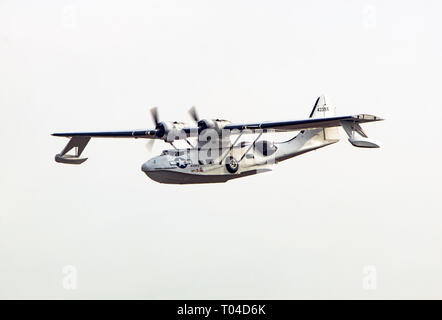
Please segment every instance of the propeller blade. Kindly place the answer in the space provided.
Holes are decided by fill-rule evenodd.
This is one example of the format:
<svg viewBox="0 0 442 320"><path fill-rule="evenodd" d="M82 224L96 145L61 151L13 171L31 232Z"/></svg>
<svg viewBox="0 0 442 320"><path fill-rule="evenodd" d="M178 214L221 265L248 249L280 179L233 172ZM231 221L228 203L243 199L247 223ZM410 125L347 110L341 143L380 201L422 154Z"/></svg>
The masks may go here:
<svg viewBox="0 0 442 320"><path fill-rule="evenodd" d="M198 123L199 119L198 112L197 114L196 107L194 106L192 106L190 110L189 108L189 113L192 119L197 123Z"/></svg>
<svg viewBox="0 0 442 320"><path fill-rule="evenodd" d="M146 147L149 152L151 152L153 148L155 141L156 140L152 139L150 140L146 143Z"/></svg>
<svg viewBox="0 0 442 320"><path fill-rule="evenodd" d="M152 108L150 110L153 121L156 127L159 123L159 119L158 108L156 107Z"/></svg>

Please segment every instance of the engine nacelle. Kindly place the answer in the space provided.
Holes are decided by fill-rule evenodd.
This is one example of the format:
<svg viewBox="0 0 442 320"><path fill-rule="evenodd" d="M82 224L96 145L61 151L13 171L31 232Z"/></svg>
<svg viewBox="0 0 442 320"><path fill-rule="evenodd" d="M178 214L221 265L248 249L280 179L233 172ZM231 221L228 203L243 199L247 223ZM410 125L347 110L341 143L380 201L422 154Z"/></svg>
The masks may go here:
<svg viewBox="0 0 442 320"><path fill-rule="evenodd" d="M157 137L162 139L166 142L173 142L176 140L182 139L186 139L187 135L186 134L183 130L185 128L185 124L180 122L160 122L156 128L157 131L156 134Z"/></svg>
<svg viewBox="0 0 442 320"><path fill-rule="evenodd" d="M199 133L198 138L198 147L206 149L213 148L218 148L227 147L231 145L230 136L230 130L223 130L224 127L231 123L227 120L213 119L203 119L198 122Z"/></svg>
<svg viewBox="0 0 442 320"><path fill-rule="evenodd" d="M198 122L198 126L201 131L205 130L206 129L215 129L220 136L222 130L226 125L230 124L230 122L226 120L216 119L203 119Z"/></svg>

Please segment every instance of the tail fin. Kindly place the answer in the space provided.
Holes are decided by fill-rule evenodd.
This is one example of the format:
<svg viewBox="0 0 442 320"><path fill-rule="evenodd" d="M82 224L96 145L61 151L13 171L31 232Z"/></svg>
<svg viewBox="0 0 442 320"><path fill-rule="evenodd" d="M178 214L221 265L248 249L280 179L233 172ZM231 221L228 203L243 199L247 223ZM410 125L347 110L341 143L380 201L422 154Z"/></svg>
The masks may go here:
<svg viewBox="0 0 442 320"><path fill-rule="evenodd" d="M335 116L336 112L335 107L327 104L325 96L321 95L322 96L318 97L312 110L309 117L312 118L326 118ZM334 140L338 141L340 139L339 130L337 127L333 127L327 128L322 129L322 138L325 140Z"/></svg>
<svg viewBox="0 0 442 320"><path fill-rule="evenodd" d="M311 112L309 118L324 118L331 117L335 116L335 107L331 106L332 105L327 105L326 100L324 95L318 97L312 111Z"/></svg>

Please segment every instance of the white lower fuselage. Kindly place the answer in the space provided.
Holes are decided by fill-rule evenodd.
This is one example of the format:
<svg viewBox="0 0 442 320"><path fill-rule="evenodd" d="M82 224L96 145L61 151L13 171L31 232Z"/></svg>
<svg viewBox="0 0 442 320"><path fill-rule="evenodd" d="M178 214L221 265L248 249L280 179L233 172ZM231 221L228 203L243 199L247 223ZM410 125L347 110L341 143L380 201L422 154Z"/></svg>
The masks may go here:
<svg viewBox="0 0 442 320"><path fill-rule="evenodd" d="M197 148L165 150L162 154L149 160L142 165L142 170L149 177L157 182L171 184L181 184L204 183L225 182L229 180L272 170L273 165L280 161L286 160L296 156L331 144L339 141L338 128L328 128L326 129L320 129L306 130L300 133L292 139L288 141L280 143L275 143L273 150L265 155L257 148L250 147L250 144L241 144L233 147L229 147L212 149ZM225 163L229 161L230 157L234 158L236 163L234 170Z"/></svg>

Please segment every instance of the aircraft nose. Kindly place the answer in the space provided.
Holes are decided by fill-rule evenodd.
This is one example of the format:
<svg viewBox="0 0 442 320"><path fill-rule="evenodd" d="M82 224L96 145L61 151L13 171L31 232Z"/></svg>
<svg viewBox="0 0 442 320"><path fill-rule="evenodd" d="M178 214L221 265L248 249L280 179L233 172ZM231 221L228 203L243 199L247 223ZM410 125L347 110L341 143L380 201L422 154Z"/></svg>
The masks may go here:
<svg viewBox="0 0 442 320"><path fill-rule="evenodd" d="M147 172L152 170L152 166L150 164L148 160L147 162L145 162L142 166L141 170L144 172Z"/></svg>

